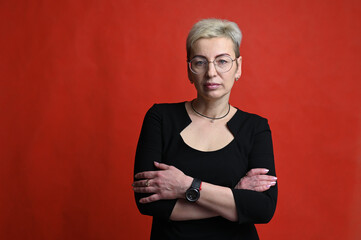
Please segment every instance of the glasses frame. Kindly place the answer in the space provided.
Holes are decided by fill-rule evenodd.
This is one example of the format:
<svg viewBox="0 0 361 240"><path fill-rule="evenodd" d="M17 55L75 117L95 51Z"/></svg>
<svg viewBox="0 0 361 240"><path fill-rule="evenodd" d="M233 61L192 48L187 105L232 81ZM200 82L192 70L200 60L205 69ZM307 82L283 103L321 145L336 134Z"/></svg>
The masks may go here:
<svg viewBox="0 0 361 240"><path fill-rule="evenodd" d="M214 66L216 71L219 73L225 73L231 70L233 66L233 62L237 60L237 58L233 59L230 56L226 55L222 55L217 57L212 61L207 61L209 60L204 57L198 56L193 57L191 60L188 61L187 59L188 66L192 73L197 74L202 74L208 71L210 62L211 64L212 62ZM202 58L204 58L207 62L207 69L206 67L204 72L202 72L198 73L193 70L191 66L192 61L197 57ZM223 72L218 70L217 65L215 62L217 58L221 57L225 57L223 56L229 57L231 60L231 64L230 68L226 71Z"/></svg>

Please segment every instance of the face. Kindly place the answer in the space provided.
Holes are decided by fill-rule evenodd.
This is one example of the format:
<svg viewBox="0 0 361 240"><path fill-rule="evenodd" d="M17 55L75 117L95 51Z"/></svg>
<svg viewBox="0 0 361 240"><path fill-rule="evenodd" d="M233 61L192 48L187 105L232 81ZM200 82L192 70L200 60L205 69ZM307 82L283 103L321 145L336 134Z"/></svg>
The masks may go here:
<svg viewBox="0 0 361 240"><path fill-rule="evenodd" d="M200 74L194 74L188 67L188 74L189 80L195 85L197 92L198 96L207 99L207 100L218 99L225 97L229 97L232 88L234 83L235 79L241 77L241 56L232 63L233 64L230 70L226 72L222 73L218 72L215 67L213 63L208 63L208 69L204 73ZM228 56L232 58L230 59L235 59L235 55L233 47L233 43L231 39L226 38L222 37L217 37L219 38L202 39L197 40L194 44L191 52L190 59L198 56L203 57L210 62L214 61L216 57L223 56Z"/></svg>

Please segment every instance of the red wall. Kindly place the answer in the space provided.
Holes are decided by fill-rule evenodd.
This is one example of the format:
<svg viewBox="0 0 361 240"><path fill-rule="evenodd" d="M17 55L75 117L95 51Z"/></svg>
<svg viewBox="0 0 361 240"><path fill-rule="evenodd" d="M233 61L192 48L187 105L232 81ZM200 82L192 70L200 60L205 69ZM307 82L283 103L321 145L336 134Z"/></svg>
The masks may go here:
<svg viewBox="0 0 361 240"><path fill-rule="evenodd" d="M136 209L131 188L134 152L142 120L146 110L155 102L175 102L193 99L195 92L187 80L185 42L188 31L198 19L210 17L226 18L237 22L245 34L241 49L243 57L243 75L234 88L231 103L244 110L268 117L273 131L277 171L279 178L279 204L273 220L269 224L258 227L261 239L359 239L361 235L361 177L361 3L356 0L311 0L295 1L269 0L129 1L110 0L96 1L50 1L2 0L0 7L0 239L146 239L150 229L150 217L141 216Z"/></svg>

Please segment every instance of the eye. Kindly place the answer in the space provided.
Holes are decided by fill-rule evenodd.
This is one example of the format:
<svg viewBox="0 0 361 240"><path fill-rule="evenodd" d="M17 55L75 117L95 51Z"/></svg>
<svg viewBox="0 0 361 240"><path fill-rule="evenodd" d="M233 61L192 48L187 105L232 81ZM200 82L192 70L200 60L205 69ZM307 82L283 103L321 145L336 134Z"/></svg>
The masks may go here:
<svg viewBox="0 0 361 240"><path fill-rule="evenodd" d="M204 59L196 58L191 61L192 65L192 66L197 67L202 67L206 65L207 63L208 62Z"/></svg>
<svg viewBox="0 0 361 240"><path fill-rule="evenodd" d="M229 64L231 61L231 59L227 57L221 57L216 59L216 64L219 66L221 66Z"/></svg>
<svg viewBox="0 0 361 240"><path fill-rule="evenodd" d="M195 60L194 65L199 66L205 65L205 61L196 61Z"/></svg>

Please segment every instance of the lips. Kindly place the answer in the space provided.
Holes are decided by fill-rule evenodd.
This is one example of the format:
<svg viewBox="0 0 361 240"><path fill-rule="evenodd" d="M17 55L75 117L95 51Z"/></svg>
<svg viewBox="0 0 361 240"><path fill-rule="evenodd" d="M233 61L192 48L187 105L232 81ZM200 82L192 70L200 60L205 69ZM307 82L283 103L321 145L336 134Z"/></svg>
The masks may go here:
<svg viewBox="0 0 361 240"><path fill-rule="evenodd" d="M213 83L205 83L204 86L209 89L217 89L220 85L221 84Z"/></svg>

